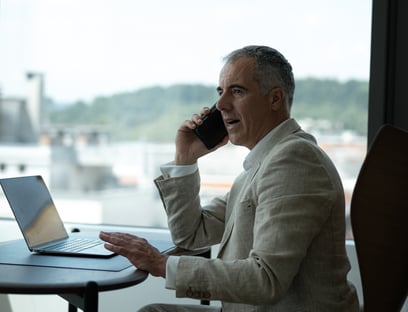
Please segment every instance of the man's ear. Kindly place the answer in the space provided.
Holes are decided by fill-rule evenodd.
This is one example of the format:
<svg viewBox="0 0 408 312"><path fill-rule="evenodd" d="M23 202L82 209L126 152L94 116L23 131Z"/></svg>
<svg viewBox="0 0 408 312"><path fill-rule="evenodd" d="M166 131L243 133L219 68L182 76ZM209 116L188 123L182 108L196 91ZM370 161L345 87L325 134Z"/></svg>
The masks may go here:
<svg viewBox="0 0 408 312"><path fill-rule="evenodd" d="M274 111L277 111L281 109L285 104L285 94L282 88L280 87L275 87L270 91L269 96L271 107Z"/></svg>

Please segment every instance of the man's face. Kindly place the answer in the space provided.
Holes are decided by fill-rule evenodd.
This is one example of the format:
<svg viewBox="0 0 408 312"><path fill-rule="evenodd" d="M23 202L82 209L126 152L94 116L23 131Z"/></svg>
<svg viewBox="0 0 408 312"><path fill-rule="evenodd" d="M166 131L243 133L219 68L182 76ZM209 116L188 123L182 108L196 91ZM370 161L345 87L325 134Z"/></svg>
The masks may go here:
<svg viewBox="0 0 408 312"><path fill-rule="evenodd" d="M225 65L221 71L217 90L220 96L217 107L221 112L229 135L229 139L233 144L245 146L251 149L275 126L276 113L271 102L272 98L271 92L265 95L261 95L261 90L258 84L254 79L254 59L247 57L241 57Z"/></svg>

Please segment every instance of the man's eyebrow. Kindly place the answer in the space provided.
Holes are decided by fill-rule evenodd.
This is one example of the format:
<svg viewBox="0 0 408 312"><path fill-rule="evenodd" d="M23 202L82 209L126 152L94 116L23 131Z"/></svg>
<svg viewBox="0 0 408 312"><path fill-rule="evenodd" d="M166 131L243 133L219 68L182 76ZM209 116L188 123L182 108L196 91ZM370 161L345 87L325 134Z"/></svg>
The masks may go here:
<svg viewBox="0 0 408 312"><path fill-rule="evenodd" d="M227 89L228 89L238 88L246 91L249 89L241 85L237 84L232 84L228 86ZM223 91L223 87L222 89L220 86L216 88L216 91L219 93Z"/></svg>
<svg viewBox="0 0 408 312"><path fill-rule="evenodd" d="M230 84L232 85L228 86L228 89L238 88L246 91L249 89L241 85L237 84Z"/></svg>

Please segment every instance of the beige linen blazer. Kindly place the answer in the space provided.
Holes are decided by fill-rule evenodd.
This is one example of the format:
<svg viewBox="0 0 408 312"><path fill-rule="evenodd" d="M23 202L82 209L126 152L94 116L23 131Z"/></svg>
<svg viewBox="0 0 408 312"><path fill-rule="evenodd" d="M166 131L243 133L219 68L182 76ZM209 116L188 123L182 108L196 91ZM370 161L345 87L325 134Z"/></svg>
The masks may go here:
<svg viewBox="0 0 408 312"><path fill-rule="evenodd" d="M219 244L219 255L213 259L185 256L180 258L176 275L176 296L212 300L221 300L223 312L252 311L272 311L349 312L358 311L358 302L355 290L348 282L346 277L350 267L345 250L345 208L343 187L335 167L326 155L317 145L313 137L301 130L296 121L290 118L275 129L262 149L252 155L248 168L235 181L229 193L222 198L216 198L202 208L199 197L200 181L199 172L184 177L170 178L160 177L155 180L168 216L168 223L174 242L179 246L190 249Z"/></svg>

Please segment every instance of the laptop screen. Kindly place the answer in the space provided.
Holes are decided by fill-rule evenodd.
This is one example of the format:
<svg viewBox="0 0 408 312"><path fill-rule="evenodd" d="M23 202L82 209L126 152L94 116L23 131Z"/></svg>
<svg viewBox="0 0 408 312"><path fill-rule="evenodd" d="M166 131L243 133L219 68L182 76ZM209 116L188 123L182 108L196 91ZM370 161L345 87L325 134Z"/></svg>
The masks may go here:
<svg viewBox="0 0 408 312"><path fill-rule="evenodd" d="M41 176L26 176L0 180L1 185L19 226L29 247L34 247L49 242L68 237L68 235L56 209L48 189Z"/></svg>

